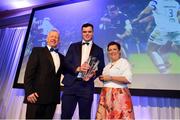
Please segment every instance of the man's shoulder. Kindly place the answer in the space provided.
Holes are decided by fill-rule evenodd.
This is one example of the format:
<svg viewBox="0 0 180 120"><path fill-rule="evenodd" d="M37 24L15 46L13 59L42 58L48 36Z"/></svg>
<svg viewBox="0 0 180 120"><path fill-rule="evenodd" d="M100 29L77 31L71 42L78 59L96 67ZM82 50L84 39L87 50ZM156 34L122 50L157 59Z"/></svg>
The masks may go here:
<svg viewBox="0 0 180 120"><path fill-rule="evenodd" d="M33 47L34 50L42 50L46 48L47 47Z"/></svg>
<svg viewBox="0 0 180 120"><path fill-rule="evenodd" d="M78 45L82 43L80 40L79 42L75 42L70 45Z"/></svg>
<svg viewBox="0 0 180 120"><path fill-rule="evenodd" d="M81 42L73 42L75 43L71 43L70 46L71 47L75 47L81 45Z"/></svg>
<svg viewBox="0 0 180 120"><path fill-rule="evenodd" d="M42 51L45 49L46 49L46 47L33 47L32 51L37 51L35 52Z"/></svg>
<svg viewBox="0 0 180 120"><path fill-rule="evenodd" d="M93 43L94 47L99 48L97 49L102 49L100 46L95 43Z"/></svg>

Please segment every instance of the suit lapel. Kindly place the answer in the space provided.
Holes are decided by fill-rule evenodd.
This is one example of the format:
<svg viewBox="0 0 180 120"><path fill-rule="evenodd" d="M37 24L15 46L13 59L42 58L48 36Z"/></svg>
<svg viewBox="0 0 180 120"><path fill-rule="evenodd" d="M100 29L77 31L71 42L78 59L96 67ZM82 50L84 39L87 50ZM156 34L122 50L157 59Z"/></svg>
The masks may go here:
<svg viewBox="0 0 180 120"><path fill-rule="evenodd" d="M95 47L94 43L93 43L90 51L90 55L88 56L93 56Z"/></svg>
<svg viewBox="0 0 180 120"><path fill-rule="evenodd" d="M50 52L46 46L45 48L45 53L52 66L52 67L55 71L55 68L52 56L51 56Z"/></svg>
<svg viewBox="0 0 180 120"><path fill-rule="evenodd" d="M59 61L60 59L60 63L57 73L59 71L63 63L62 62L61 57L59 52L58 51Z"/></svg>
<svg viewBox="0 0 180 120"><path fill-rule="evenodd" d="M81 49L82 51L82 46L81 42L79 42L76 49L77 51L77 55L79 63L80 65L81 63L81 58L82 54Z"/></svg>

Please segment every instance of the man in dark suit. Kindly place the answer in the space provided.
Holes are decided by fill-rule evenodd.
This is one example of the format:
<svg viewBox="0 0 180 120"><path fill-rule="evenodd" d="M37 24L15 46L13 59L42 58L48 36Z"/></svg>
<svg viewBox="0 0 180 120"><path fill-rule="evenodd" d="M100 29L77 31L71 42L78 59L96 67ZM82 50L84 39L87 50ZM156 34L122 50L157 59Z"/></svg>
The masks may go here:
<svg viewBox="0 0 180 120"><path fill-rule="evenodd" d="M60 41L60 36L58 31L57 30L53 30L48 33L47 40L47 46L45 47L34 47L28 61L25 73L24 81L25 93L25 103L27 103L27 107L26 116L27 119L34 119L38 118L42 119L45 118L52 119L55 112L56 106L60 101L60 91L59 93L60 87L60 78L62 71L63 73L64 66L63 68L64 62L64 57L63 55L59 53L57 49L55 51L55 49Z"/></svg>
<svg viewBox="0 0 180 120"><path fill-rule="evenodd" d="M67 73L64 76L63 82L64 86L64 91L62 97L62 110L61 118L64 119L71 119L75 110L77 104L78 102L79 108L79 118L82 119L90 119L92 102L93 100L94 86L94 82L95 78L99 76L101 74L104 67L104 56L102 48L101 48L94 43L93 42L93 32L94 32L92 24L87 23L83 25L81 29L82 33L82 41L75 43L71 44L66 55L65 60L65 64L67 69ZM99 61L100 61L98 65L98 70L89 75L88 78L79 78L77 77L80 72L83 73L87 73L87 72L90 67L90 65L86 62L89 57L90 56L96 57Z"/></svg>

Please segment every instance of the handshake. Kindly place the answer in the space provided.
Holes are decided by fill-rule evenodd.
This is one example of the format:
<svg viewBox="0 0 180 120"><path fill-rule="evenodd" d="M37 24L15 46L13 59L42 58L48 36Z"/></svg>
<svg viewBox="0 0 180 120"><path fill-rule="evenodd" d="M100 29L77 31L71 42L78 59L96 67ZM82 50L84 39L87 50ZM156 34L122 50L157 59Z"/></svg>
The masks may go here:
<svg viewBox="0 0 180 120"><path fill-rule="evenodd" d="M98 69L99 60L95 57L89 56L88 60L81 65L81 67L77 67L80 69L76 71L79 71L77 78L81 78L85 81L89 81L89 79L93 77L95 74L95 73Z"/></svg>

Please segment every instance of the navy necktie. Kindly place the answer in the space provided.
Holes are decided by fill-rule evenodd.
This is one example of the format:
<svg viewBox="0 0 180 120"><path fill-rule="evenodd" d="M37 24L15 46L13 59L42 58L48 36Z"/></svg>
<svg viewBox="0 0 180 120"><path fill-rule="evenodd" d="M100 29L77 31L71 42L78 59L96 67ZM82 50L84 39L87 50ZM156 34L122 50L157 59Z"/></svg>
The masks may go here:
<svg viewBox="0 0 180 120"><path fill-rule="evenodd" d="M54 52L53 51L57 53L58 53L58 49L50 48L50 52Z"/></svg>
<svg viewBox="0 0 180 120"><path fill-rule="evenodd" d="M91 44L87 42L83 42L82 45L86 45L84 44L88 45Z"/></svg>

